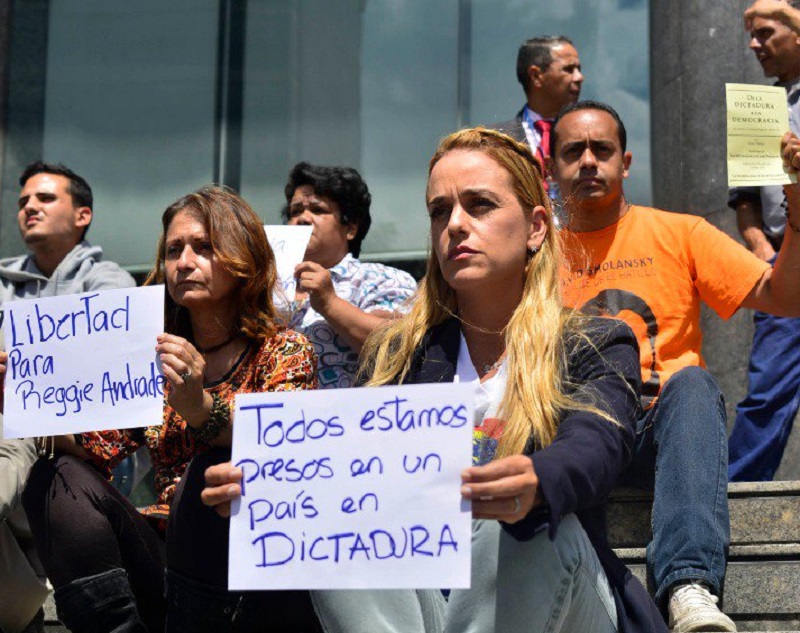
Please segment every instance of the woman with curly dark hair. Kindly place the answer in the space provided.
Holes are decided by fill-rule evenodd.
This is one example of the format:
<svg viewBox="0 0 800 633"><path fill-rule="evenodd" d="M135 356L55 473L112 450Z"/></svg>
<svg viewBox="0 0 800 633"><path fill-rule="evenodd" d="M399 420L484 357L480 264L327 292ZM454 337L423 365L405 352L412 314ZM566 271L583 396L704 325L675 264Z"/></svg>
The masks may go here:
<svg viewBox="0 0 800 633"><path fill-rule="evenodd" d="M163 366L165 402L162 425L137 429L70 435L57 438L58 455L50 460L41 459L32 469L23 500L42 562L54 588L59 617L73 631L163 631L165 618L164 568L168 558L173 589L206 580L195 571L200 560L202 569L223 573L200 554L215 527L223 527L217 538L228 538L224 521L191 530L174 530L172 524L181 504L178 499L200 494L184 487L189 462L196 456L212 455L211 447L230 447L232 402L237 393L315 388L316 358L305 337L276 325L272 296L276 279L275 261L259 218L239 195L220 187L206 187L179 199L164 212L155 266L146 283L165 283L166 331L154 342ZM149 449L155 469L157 503L139 511L110 484L106 477L117 462L144 445ZM225 458L229 451L217 449Z"/></svg>

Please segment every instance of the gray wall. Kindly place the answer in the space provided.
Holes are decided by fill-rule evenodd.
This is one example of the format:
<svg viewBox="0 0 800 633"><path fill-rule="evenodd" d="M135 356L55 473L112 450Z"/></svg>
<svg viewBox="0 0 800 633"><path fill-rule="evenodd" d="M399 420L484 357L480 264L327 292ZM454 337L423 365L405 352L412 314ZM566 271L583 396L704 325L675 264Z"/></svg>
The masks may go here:
<svg viewBox="0 0 800 633"><path fill-rule="evenodd" d="M297 162L303 160L320 164L344 164L359 168L361 164L361 128L356 114L360 108L363 0L341 0L334 3L327 0L261 0L247 4L247 27L245 41L245 77L241 192L269 223L280 222L279 212L284 202L283 189L289 169Z"/></svg>
<svg viewBox="0 0 800 633"><path fill-rule="evenodd" d="M12 19L2 22L3 41L2 74L4 81L0 85L3 95L1 164L2 190L0 197L0 253L5 256L24 252L25 248L19 234L16 216L17 202L19 191L17 180L23 168L29 163L40 158L43 153L46 67L48 31L49 0L30 0L25 2L4 0L2 13Z"/></svg>

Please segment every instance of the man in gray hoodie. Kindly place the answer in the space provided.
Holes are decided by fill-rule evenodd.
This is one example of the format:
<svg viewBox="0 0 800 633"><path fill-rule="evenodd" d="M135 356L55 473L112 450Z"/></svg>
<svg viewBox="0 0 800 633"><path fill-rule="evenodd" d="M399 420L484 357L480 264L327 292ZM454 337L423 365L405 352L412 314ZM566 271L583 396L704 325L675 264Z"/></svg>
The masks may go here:
<svg viewBox="0 0 800 633"><path fill-rule="evenodd" d="M37 162L27 166L20 179L21 191L18 204L19 229L30 253L0 260L0 311L6 302L18 299L74 294L88 291L136 286L134 279L115 263L102 260L102 248L90 245L85 239L93 216L93 198L91 189L85 180L64 166ZM7 633L41 630L41 605L48 591L37 560L20 500L28 472L37 455L31 439L0 440L0 588L0 631ZM2 417L0 413L0 437L2 437Z"/></svg>
<svg viewBox="0 0 800 633"><path fill-rule="evenodd" d="M85 237L93 217L91 189L84 179L62 165L53 165L37 162L27 166L20 179L21 189L18 205L18 222L22 237L31 253L0 260L0 310L4 302L15 299L72 294L94 290L129 287L136 285L133 278L116 264L102 259L102 249L87 242Z"/></svg>

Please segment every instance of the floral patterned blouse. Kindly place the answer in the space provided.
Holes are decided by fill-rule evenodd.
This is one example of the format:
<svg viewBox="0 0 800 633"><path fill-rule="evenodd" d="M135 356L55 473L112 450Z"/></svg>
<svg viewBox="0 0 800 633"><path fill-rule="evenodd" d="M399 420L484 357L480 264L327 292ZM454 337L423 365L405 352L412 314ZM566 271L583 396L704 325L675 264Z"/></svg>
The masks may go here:
<svg viewBox="0 0 800 633"><path fill-rule="evenodd" d="M193 456L209 449L208 445L197 442L187 428L187 423L167 402L170 384L165 382L165 400L162 425L136 429L103 431L82 434L83 447L90 453L92 462L109 478L112 469L123 459L145 444L149 450L155 473L156 504L141 510L143 514L154 519L166 520L176 487ZM217 382L205 385L206 392L218 395L232 407L236 393L313 389L317 387L317 359L312 346L303 335L291 330L282 330L258 346L251 343L228 374ZM159 520L162 530L167 525Z"/></svg>

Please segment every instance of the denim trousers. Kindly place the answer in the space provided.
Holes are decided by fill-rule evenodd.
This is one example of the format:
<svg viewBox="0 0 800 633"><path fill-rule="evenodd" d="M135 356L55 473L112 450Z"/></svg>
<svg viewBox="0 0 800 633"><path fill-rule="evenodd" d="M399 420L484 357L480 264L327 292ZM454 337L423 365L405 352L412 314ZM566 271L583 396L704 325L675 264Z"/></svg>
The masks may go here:
<svg viewBox="0 0 800 633"><path fill-rule="evenodd" d="M737 406L737 415L729 441L729 477L731 481L771 481L780 464L800 403L800 318L777 317L761 312L755 312L753 342L748 369L748 394Z"/></svg>
<svg viewBox="0 0 800 633"><path fill-rule="evenodd" d="M670 587L681 580L695 579L705 582L717 596L722 592L730 535L727 495L727 474L728 450L724 401L720 388L708 372L700 367L687 367L675 373L664 385L656 403L638 422L634 459L622 479L621 484L652 491L654 495L652 514L653 539L647 548L648 572L654 586L656 602L663 607Z"/></svg>
<svg viewBox="0 0 800 633"><path fill-rule="evenodd" d="M555 540L551 542L545 529L529 541L518 541L507 533L497 521L473 521L471 589L455 590L449 595L444 633L554 633L559 632L606 633L618 631L617 611L610 586L591 543L575 515L571 514L562 519Z"/></svg>
<svg viewBox="0 0 800 633"><path fill-rule="evenodd" d="M617 631L617 612L610 586L588 537L575 516L570 514L562 520L555 541L550 541L545 530L529 541L518 541L505 532L498 521L473 520L471 589L451 591L449 600L438 590L356 591L312 591L311 595L317 615L326 633L527 633L612 633Z"/></svg>

